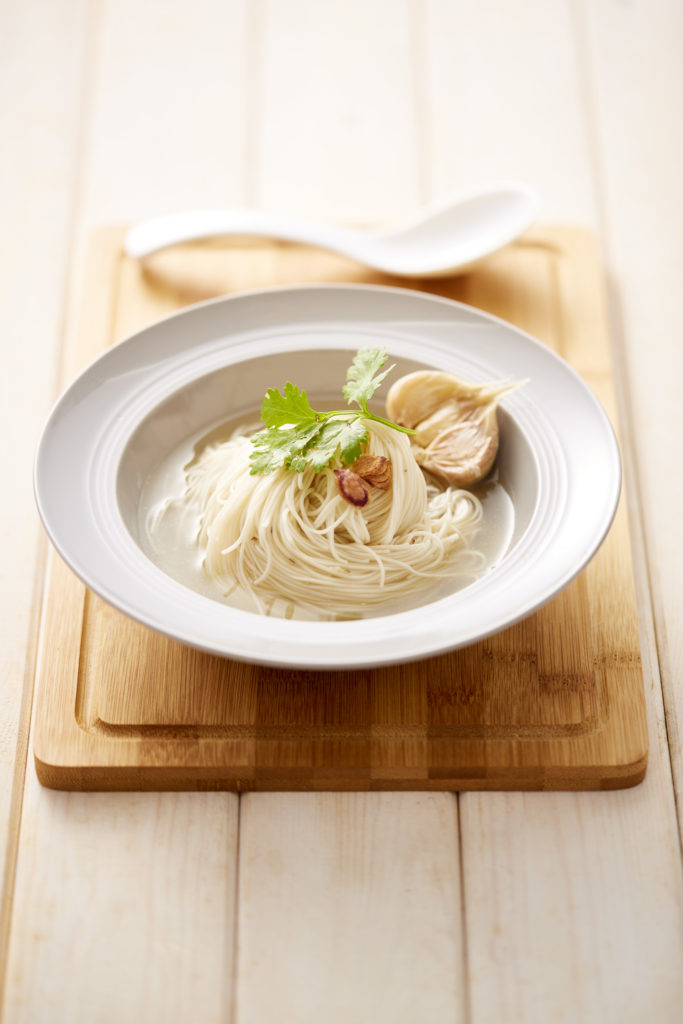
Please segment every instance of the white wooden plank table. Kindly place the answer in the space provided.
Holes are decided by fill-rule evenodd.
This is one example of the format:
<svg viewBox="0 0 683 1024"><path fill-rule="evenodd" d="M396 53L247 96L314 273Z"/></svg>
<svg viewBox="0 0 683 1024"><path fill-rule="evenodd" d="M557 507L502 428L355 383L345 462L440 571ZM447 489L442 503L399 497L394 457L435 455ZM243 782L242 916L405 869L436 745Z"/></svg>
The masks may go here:
<svg viewBox="0 0 683 1024"><path fill-rule="evenodd" d="M676 0L623 3L618 0L346 0L165 0L11 0L0 7L0 315L2 354L2 572L0 576L0 768L2 1009L4 1022L369 1022L679 1022L683 1003L683 887L680 836L683 643L683 547L678 540L683 481L678 465L683 373L678 308L683 263L682 140L683 8ZM540 220L586 223L599 233L608 277L613 338L624 420L626 481L641 594L640 616L651 742L648 778L636 789L614 793L314 794L70 794L43 790L35 778L30 753L32 674L45 547L31 496L31 463L40 426L57 391L61 340L78 305L85 238L93 227L199 205L259 205L342 221L387 221L436 196L500 177L528 180L541 194Z"/></svg>

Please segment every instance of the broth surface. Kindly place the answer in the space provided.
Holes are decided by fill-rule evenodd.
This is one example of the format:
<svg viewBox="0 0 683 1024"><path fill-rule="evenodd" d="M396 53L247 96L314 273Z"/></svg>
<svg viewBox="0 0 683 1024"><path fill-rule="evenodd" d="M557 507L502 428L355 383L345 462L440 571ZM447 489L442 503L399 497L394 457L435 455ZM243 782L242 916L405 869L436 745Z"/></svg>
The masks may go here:
<svg viewBox="0 0 683 1024"><path fill-rule="evenodd" d="M185 488L185 475L188 468L208 445L228 440L238 428L244 428L244 417L237 420L223 422L209 431L201 430L186 439L166 456L144 482L138 512L139 537L144 552L161 570L181 584L204 596L241 610L258 614L251 596L238 587L225 594L222 587L207 575L202 567L203 553L196 540L201 510L179 503ZM453 559L454 578L441 579L416 592L409 592L401 601L391 600L380 608L359 609L358 618L373 617L405 611L452 594L494 569L509 548L514 528L514 507L508 492L499 479L496 467L487 479L472 491L483 505L483 520L472 536L468 550L475 550L483 554L483 563L474 575L465 580L457 576L458 558ZM313 621L316 615L278 600L273 603L270 615ZM249 427L258 430L261 425L256 411ZM328 620L335 617L322 614L319 618Z"/></svg>

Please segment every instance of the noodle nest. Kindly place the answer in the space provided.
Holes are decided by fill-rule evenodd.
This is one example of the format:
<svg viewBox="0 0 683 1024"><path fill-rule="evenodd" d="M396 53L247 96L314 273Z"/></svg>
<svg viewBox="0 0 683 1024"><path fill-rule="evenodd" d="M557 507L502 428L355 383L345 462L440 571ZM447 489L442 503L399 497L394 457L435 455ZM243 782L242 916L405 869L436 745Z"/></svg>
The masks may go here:
<svg viewBox="0 0 683 1024"><path fill-rule="evenodd" d="M183 504L198 516L196 541L203 553L204 572L227 594L237 587L252 597L258 612L290 616L297 607L323 618L356 618L386 605L400 603L442 579L476 578L484 557L468 546L483 512L478 498L468 491L430 486L412 455L408 436L377 422L365 421L369 437L366 453L391 458L394 480L387 491L371 488L369 502L361 508L350 504L341 496L333 467L296 473L283 468L266 475L250 475L251 441L244 435L206 447L187 469Z"/></svg>

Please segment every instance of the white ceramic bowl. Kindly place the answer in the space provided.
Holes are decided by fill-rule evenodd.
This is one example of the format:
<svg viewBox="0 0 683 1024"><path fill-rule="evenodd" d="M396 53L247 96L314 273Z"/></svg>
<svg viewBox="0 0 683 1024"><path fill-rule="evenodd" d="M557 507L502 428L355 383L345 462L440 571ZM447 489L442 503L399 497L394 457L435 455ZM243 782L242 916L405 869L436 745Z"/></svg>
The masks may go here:
<svg viewBox="0 0 683 1024"><path fill-rule="evenodd" d="M163 320L114 346L92 364L59 399L46 424L37 453L35 476L36 500L49 537L66 561L91 589L139 622L181 641L224 656L272 665L327 669L395 663L429 656L472 643L530 614L564 588L595 554L613 519L620 488L620 459L612 428L599 403L576 373L542 344L500 320L451 301L401 289L337 285L274 289L208 302ZM349 622L298 622L240 611L196 593L172 579L146 557L139 542L138 511L143 484L160 460L190 434L259 407L266 388L291 380L306 388L311 398L338 397L346 369L356 348L383 343L398 366L391 378L418 368L438 368L473 381L528 378L526 386L505 399L501 415L500 471L514 502L515 524L508 551L496 568L463 590L408 611Z"/></svg>

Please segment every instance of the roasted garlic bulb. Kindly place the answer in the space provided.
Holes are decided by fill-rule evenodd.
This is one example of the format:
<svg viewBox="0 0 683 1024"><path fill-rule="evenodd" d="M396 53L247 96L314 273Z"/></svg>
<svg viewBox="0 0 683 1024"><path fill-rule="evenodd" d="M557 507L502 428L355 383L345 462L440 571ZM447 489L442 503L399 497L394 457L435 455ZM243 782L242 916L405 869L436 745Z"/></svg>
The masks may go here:
<svg viewBox="0 0 683 1024"><path fill-rule="evenodd" d="M471 384L445 372L419 371L407 375L395 382L388 393L386 404L387 414L397 424L416 430L411 439L414 456L419 465L450 486L466 487L475 484L486 476L492 467L498 450L499 439L497 408L501 398L518 387L519 383L501 382L482 385Z"/></svg>

